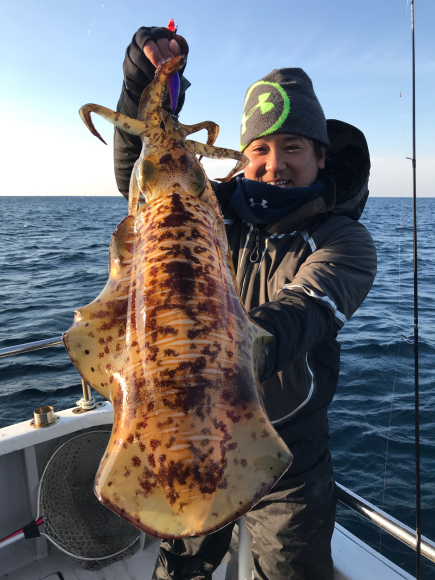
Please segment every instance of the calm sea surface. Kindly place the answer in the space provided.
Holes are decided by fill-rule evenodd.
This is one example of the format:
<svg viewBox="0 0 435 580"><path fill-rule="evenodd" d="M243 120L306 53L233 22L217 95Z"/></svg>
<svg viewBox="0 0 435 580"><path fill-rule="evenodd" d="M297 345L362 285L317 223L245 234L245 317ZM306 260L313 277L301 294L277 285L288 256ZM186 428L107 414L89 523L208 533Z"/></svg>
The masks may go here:
<svg viewBox="0 0 435 580"><path fill-rule="evenodd" d="M414 377L413 346L403 337L412 337L413 323L412 200L403 198L369 198L362 220L377 243L379 266L377 279L365 303L339 334L342 347L342 366L338 391L330 409L331 445L338 481L410 526L415 526L414 412ZM58 336L72 324L74 309L92 301L105 285L110 237L117 224L126 214L126 201L120 198L42 197L0 197L1 224L0 348ZM435 198L418 201L419 235L420 358L422 501L422 533L435 541L435 378L433 370L435 358L435 310L433 299L435 272L435 247L434 242ZM58 347L0 360L0 427L30 419L34 408L48 403L58 410L74 406L81 393L80 379L63 347ZM339 508L338 521L409 572L414 573L414 552L386 535L346 508ZM435 566L424 563L422 579L435 579Z"/></svg>

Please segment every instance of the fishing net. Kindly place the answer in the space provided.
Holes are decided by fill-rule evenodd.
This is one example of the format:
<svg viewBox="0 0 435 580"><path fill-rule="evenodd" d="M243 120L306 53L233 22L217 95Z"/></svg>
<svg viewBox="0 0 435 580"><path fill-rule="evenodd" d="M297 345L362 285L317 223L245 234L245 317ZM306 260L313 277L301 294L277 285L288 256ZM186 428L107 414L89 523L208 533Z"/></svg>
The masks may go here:
<svg viewBox="0 0 435 580"><path fill-rule="evenodd" d="M101 504L94 494L94 480L101 459L106 449L110 436L110 431L97 430L80 433L67 440L63 439L56 446L48 459L40 482L38 502L39 514L43 516L45 527L44 535L61 550L83 561L105 561L105 565L121 558L130 552L139 539L140 531Z"/></svg>

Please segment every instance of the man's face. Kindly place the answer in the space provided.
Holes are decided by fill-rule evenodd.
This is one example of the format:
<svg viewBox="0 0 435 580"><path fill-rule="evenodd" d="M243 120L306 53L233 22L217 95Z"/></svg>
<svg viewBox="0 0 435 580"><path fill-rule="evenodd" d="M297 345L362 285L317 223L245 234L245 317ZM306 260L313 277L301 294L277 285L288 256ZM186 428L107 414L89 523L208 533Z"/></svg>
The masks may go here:
<svg viewBox="0 0 435 580"><path fill-rule="evenodd" d="M323 169L325 165L325 156L318 160L311 139L293 134L275 134L264 136L251 142L243 152L249 158L250 162L244 169L245 178L288 188L307 186L316 182L319 169Z"/></svg>

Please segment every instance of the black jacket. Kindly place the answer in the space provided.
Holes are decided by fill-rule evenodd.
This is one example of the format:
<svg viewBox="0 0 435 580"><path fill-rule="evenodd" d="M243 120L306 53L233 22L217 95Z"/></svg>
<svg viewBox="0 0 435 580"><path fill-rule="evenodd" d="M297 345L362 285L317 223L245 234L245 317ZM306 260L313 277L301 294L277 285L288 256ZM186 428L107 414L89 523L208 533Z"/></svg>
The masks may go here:
<svg viewBox="0 0 435 580"><path fill-rule="evenodd" d="M274 336L262 384L263 400L270 419L287 443L327 431L327 408L336 391L340 362L340 347L336 334L362 303L373 283L376 272L376 252L372 238L364 226L358 222L368 197L369 153L364 136L358 129L340 121L329 120L328 133L331 145L328 150L326 168L320 173L327 186L321 196L315 195L302 206L276 223L269 224L262 230L244 222L234 213L229 202L236 186L235 179L225 184L212 183L224 215L230 249L242 299L252 318ZM117 110L136 119L140 92L153 77L149 70L150 64L141 51L150 29L139 29L127 51L124 66L125 79ZM127 197L131 170L142 149L140 138L115 130L115 173L119 190ZM182 76L180 109L189 83Z"/></svg>

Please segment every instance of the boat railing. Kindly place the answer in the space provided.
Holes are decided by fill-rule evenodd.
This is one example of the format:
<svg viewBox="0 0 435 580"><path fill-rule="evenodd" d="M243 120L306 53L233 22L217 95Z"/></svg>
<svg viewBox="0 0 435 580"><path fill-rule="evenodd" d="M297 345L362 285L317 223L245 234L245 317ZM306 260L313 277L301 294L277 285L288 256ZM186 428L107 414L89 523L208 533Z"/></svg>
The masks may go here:
<svg viewBox="0 0 435 580"><path fill-rule="evenodd" d="M415 550L417 545L417 539L415 530L404 524L340 484L336 482L339 501L364 517L389 534ZM37 350L63 345L62 337L57 337L49 339L42 340L0 349L0 358L21 354ZM421 554L431 561L435 563L435 543L422 535L421 542ZM92 405L93 400L89 386L82 379L83 393L83 399L78 403L82 410L89 410L94 407Z"/></svg>
<svg viewBox="0 0 435 580"><path fill-rule="evenodd" d="M366 518L383 530L415 550L416 550L417 540L415 530L404 524L340 484L336 481L338 496L338 500ZM433 562L435 562L435 543L422 535L421 546L421 554Z"/></svg>
<svg viewBox="0 0 435 580"><path fill-rule="evenodd" d="M53 338L37 341L0 349L0 359L6 357L26 353L51 347L60 346L64 344L61 336ZM82 379L82 387L83 397L77 403L77 412L82 412L94 409L96 406L96 402L91 393L89 385Z"/></svg>
<svg viewBox="0 0 435 580"><path fill-rule="evenodd" d="M0 358L2 358L18 354L21 354L50 347L63 345L62 336L53 338L42 340L0 349Z"/></svg>

